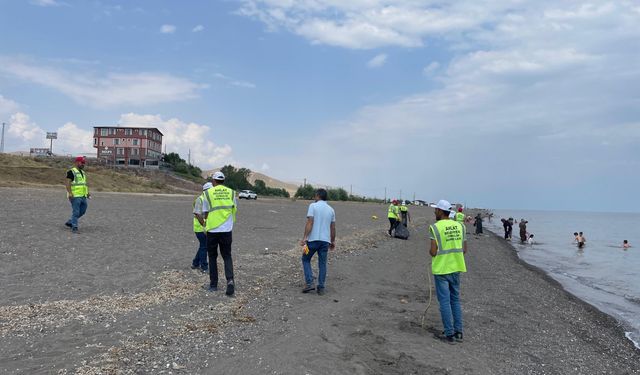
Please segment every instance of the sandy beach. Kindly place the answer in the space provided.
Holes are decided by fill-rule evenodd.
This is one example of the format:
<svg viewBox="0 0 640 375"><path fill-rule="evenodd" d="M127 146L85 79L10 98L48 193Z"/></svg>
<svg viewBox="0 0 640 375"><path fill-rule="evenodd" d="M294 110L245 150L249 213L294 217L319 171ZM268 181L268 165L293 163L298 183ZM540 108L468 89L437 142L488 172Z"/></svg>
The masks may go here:
<svg viewBox="0 0 640 375"><path fill-rule="evenodd" d="M406 241L386 237L386 205L330 202L337 211L338 249L330 255L326 296L300 294L302 276L297 241L301 236L308 202L271 199L241 202L234 234L233 252L236 269L237 295L234 299L202 289L209 277L189 268L196 249L196 239L191 230L191 197L96 193L76 236L63 226L70 210L62 189L0 189L0 337L0 373L41 374L509 374L640 374L640 352L624 336L624 330L615 320L564 291L560 285L535 268L522 263L508 244L492 234L469 238L468 271L461 280L466 342L452 346L433 338L433 333L442 329L435 295L426 316L426 330L419 325L429 299L427 275L430 260L426 252L427 225L433 221L433 209L412 206L411 237Z"/></svg>

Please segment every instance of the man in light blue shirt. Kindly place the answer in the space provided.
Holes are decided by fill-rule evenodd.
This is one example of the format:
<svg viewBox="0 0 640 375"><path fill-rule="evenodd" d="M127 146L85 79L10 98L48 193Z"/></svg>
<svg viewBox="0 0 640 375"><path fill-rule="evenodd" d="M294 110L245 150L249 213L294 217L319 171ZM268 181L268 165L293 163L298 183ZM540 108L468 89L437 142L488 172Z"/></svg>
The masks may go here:
<svg viewBox="0 0 640 375"><path fill-rule="evenodd" d="M302 259L303 268L306 284L302 292L307 293L316 289L313 285L313 271L311 265L311 260L316 251L318 254L318 274L317 293L322 296L325 292L326 269L328 250L335 250L335 212L333 208L327 204L327 191L324 189L317 189L315 196L315 202L309 205L306 224L303 238L300 243L304 248Z"/></svg>

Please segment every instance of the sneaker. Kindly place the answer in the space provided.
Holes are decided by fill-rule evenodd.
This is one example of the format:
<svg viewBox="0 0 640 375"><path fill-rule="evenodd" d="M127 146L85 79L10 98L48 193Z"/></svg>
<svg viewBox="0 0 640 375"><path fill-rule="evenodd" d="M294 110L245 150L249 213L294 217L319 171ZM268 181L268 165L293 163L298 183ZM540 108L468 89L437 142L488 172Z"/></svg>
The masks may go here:
<svg viewBox="0 0 640 375"><path fill-rule="evenodd" d="M72 230L73 233L78 233L78 228L77 227L73 227Z"/></svg>
<svg viewBox="0 0 640 375"><path fill-rule="evenodd" d="M434 337L446 343L451 345L455 345L456 343L456 339L455 341L454 335L448 336L445 335L443 331L442 333L436 334L434 334Z"/></svg>
<svg viewBox="0 0 640 375"><path fill-rule="evenodd" d="M224 293L228 296L230 296L234 295L234 289L235 291L234 282L233 280L229 280L227 284L226 293Z"/></svg>
<svg viewBox="0 0 640 375"><path fill-rule="evenodd" d="M65 222L67 223L63 224L67 227L71 228L72 226L73 225L69 222Z"/></svg>
<svg viewBox="0 0 640 375"><path fill-rule="evenodd" d="M199 267L197 266L192 264L191 267L191 269L196 269Z"/></svg>
<svg viewBox="0 0 640 375"><path fill-rule="evenodd" d="M202 268L199 270L203 273L208 273L208 268Z"/></svg>
<svg viewBox="0 0 640 375"><path fill-rule="evenodd" d="M325 295L325 289L324 287L320 288L321 287L317 288L317 294L321 296L324 295Z"/></svg>
<svg viewBox="0 0 640 375"><path fill-rule="evenodd" d="M316 289L315 288L313 285L308 284L302 289L302 293L308 293Z"/></svg>
<svg viewBox="0 0 640 375"><path fill-rule="evenodd" d="M209 286L207 289L205 285L205 287L209 292L213 292L218 291L218 287L217 286L209 285Z"/></svg>
<svg viewBox="0 0 640 375"><path fill-rule="evenodd" d="M461 343L463 342L463 333L461 332L457 332L454 334L454 338L456 342Z"/></svg>

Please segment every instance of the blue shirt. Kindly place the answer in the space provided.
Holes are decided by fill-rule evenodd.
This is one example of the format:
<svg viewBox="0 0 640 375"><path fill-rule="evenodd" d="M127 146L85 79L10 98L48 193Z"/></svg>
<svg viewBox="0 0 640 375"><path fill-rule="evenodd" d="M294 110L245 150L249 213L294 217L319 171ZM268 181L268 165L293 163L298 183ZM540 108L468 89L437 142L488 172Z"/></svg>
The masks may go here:
<svg viewBox="0 0 640 375"><path fill-rule="evenodd" d="M313 217L313 226L311 231L307 240L310 242L315 241L331 242L330 229L330 225L335 222L335 212L333 208L326 203L326 201L320 200L309 205L307 217Z"/></svg>

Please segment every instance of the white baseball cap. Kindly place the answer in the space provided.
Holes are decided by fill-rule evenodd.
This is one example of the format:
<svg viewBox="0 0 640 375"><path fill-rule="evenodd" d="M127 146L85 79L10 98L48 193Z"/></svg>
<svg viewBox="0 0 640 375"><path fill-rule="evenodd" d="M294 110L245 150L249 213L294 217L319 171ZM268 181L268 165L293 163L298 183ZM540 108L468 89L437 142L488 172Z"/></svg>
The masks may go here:
<svg viewBox="0 0 640 375"><path fill-rule="evenodd" d="M451 211L452 206L448 201L444 200L440 200L437 204L430 204L430 207L437 208L444 211Z"/></svg>
<svg viewBox="0 0 640 375"><path fill-rule="evenodd" d="M205 191L213 187L213 184L210 182L208 182L204 184L202 188L204 192Z"/></svg>
<svg viewBox="0 0 640 375"><path fill-rule="evenodd" d="M212 177L214 180L223 181L225 180L225 176L222 172L218 171L213 174Z"/></svg>

